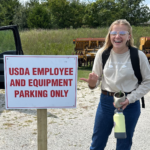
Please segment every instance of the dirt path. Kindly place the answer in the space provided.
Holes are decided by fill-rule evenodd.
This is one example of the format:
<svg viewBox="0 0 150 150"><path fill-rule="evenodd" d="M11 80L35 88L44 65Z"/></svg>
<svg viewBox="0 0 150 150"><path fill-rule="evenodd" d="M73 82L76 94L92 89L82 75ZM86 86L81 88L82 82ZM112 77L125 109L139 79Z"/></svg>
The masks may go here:
<svg viewBox="0 0 150 150"><path fill-rule="evenodd" d="M48 150L89 150L93 128L95 115L97 106L99 102L100 88L98 88L92 91L88 88L86 83L78 82L77 97L77 109L47 109L48 125L48 134L47 132L48 140ZM5 110L5 100L4 102L5 94L4 96L5 91L1 89L0 94L0 138L0 150L37 150L37 122L36 109L24 110ZM145 97L146 105L146 109L142 109L141 116L138 123L133 141L133 145L132 150L149 150L150 144L150 101L150 91ZM115 150L116 139L114 138L113 131L109 138L106 150Z"/></svg>

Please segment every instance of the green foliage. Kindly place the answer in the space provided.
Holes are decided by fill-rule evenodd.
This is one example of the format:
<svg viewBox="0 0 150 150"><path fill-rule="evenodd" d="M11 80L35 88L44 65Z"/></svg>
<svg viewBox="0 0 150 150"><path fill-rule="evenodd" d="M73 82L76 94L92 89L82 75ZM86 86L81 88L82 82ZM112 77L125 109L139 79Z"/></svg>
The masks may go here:
<svg viewBox="0 0 150 150"><path fill-rule="evenodd" d="M4 26L5 25L12 25L13 23L13 18L15 14L15 10L21 5L18 0L6 0L8 1L4 0L1 0L0 6L1 4L0 9L0 16L2 16L1 20L0 25Z"/></svg>
<svg viewBox="0 0 150 150"><path fill-rule="evenodd" d="M106 0L108 1L100 0L96 0L98 1L88 4L86 8L86 12L84 16L84 23L87 24L92 27L103 26L110 26L111 23L116 20L120 18L123 18L128 20L131 24L132 25L139 25L140 23L147 22L150 18L150 10L147 6L143 5L141 5L143 0L119 0L116 2L113 0Z"/></svg>
<svg viewBox="0 0 150 150"><path fill-rule="evenodd" d="M26 55L71 55L73 54L75 45L73 43L73 39L80 37L105 37L105 36L107 32L107 28L96 29L92 29L84 28L86 29L80 28L78 29L68 29L50 30L39 30L33 29L35 30L24 31L20 32L22 45L23 50ZM102 35L99 34L104 34Z"/></svg>
<svg viewBox="0 0 150 150"><path fill-rule="evenodd" d="M123 96L122 95L122 91L119 92L119 97Z"/></svg>
<svg viewBox="0 0 150 150"><path fill-rule="evenodd" d="M39 4L39 0L31 0L25 4L29 7L32 7L36 5L37 4Z"/></svg>
<svg viewBox="0 0 150 150"><path fill-rule="evenodd" d="M118 15L118 4L117 4L112 0L106 0L108 1L100 0L96 0L98 1L91 3L93 4L88 4L86 8L86 12L84 17L84 21L86 25L87 24L92 27L103 26L109 26L113 21L117 19Z"/></svg>
<svg viewBox="0 0 150 150"><path fill-rule="evenodd" d="M13 18L13 24L18 25L19 29L23 29L28 28L27 22L28 8L21 5L15 10L15 14Z"/></svg>
<svg viewBox="0 0 150 150"><path fill-rule="evenodd" d="M108 27L114 21L118 19L127 19L131 25L137 26L150 20L150 8L142 3L145 0L104 0L88 1L88 3L84 3L79 0L48 0L43 3L39 4L39 0L31 0L24 5L20 5L19 0L1 0L0 7L0 26L16 24L18 25L20 29L33 28L53 29L67 28L94 27Z"/></svg>
<svg viewBox="0 0 150 150"><path fill-rule="evenodd" d="M139 25L141 23L147 22L150 18L150 10L148 6L145 6L142 2L145 0L125 0L127 1L122 0L118 0L118 5L120 12L119 10L120 16L120 18L124 18L128 20L129 21L131 25Z"/></svg>
<svg viewBox="0 0 150 150"><path fill-rule="evenodd" d="M83 3L79 3L79 0L75 1L77 0L73 0L70 4L69 9L70 9L69 13L70 21L70 26L74 27L72 28L77 28L82 26L83 24L83 19L85 12L86 5Z"/></svg>
<svg viewBox="0 0 150 150"><path fill-rule="evenodd" d="M47 1L49 2L49 8L51 12L53 15L54 22L56 23L57 20L57 24L55 25L57 25L61 28L70 27L71 21L70 23L70 18L69 14L70 16L69 2L66 0L51 0Z"/></svg>
<svg viewBox="0 0 150 150"><path fill-rule="evenodd" d="M28 14L27 23L29 28L43 28L47 29L45 28L50 28L51 24L50 19L50 14L49 10L45 7L43 7L43 6L39 4L35 4L30 10Z"/></svg>
<svg viewBox="0 0 150 150"><path fill-rule="evenodd" d="M6 17L6 8L4 8L0 3L0 19L1 17L0 22L0 26L2 26L6 24L7 23L6 20L5 15Z"/></svg>
<svg viewBox="0 0 150 150"><path fill-rule="evenodd" d="M53 28L68 28L72 27L75 28L80 27L84 24L82 22L85 10L86 5L83 3L81 3L77 0L78 1L74 0L70 1L66 0L48 0L48 5L53 17Z"/></svg>
<svg viewBox="0 0 150 150"><path fill-rule="evenodd" d="M14 50L16 50L14 38L13 31L11 30L5 31L1 30L3 31L0 31L0 44L1 42L0 47L0 53L7 51Z"/></svg>

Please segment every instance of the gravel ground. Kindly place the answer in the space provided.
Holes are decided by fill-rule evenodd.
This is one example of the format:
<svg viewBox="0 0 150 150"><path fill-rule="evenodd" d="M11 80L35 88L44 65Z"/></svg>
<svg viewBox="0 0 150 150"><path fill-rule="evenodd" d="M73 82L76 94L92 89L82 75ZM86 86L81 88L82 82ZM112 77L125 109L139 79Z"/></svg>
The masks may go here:
<svg viewBox="0 0 150 150"><path fill-rule="evenodd" d="M99 87L93 91L87 88L87 84L82 82L78 82L77 103L77 109L47 109L48 133L47 132L48 142L48 150L89 150L89 146L90 147L93 128L96 110L98 103L99 103L100 89ZM0 90L0 134L0 150L37 150L37 117L36 113L37 113L36 109L22 110L5 110L5 90ZM133 140L132 150L149 150L150 148L150 100L150 91L145 97L146 108L141 110L141 115L136 128ZM105 150L115 150L116 140L114 137L114 132L112 129L112 133L110 136Z"/></svg>

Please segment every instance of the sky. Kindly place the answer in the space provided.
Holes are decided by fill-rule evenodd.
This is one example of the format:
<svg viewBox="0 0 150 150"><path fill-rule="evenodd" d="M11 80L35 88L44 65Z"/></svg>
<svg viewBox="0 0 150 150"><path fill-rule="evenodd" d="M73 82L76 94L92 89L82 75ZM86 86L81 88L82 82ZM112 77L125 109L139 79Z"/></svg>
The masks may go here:
<svg viewBox="0 0 150 150"><path fill-rule="evenodd" d="M150 9L150 0L145 0L144 4L147 4ZM18 0L22 3L24 3L28 1L30 0ZM95 0L89 0L92 1L97 1ZM85 1L87 0L83 0L81 1Z"/></svg>
<svg viewBox="0 0 150 150"><path fill-rule="evenodd" d="M145 0L144 4L147 4L150 9L150 0Z"/></svg>

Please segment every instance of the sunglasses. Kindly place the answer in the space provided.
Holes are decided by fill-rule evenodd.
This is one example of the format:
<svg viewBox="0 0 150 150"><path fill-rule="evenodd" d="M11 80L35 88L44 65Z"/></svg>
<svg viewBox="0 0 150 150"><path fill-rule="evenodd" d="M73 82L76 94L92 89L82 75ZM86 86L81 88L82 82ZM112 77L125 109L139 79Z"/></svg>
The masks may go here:
<svg viewBox="0 0 150 150"><path fill-rule="evenodd" d="M127 31L118 31L120 32L114 31L110 31L110 35L116 36L118 34L121 36L123 36L127 34L129 34L129 32Z"/></svg>

